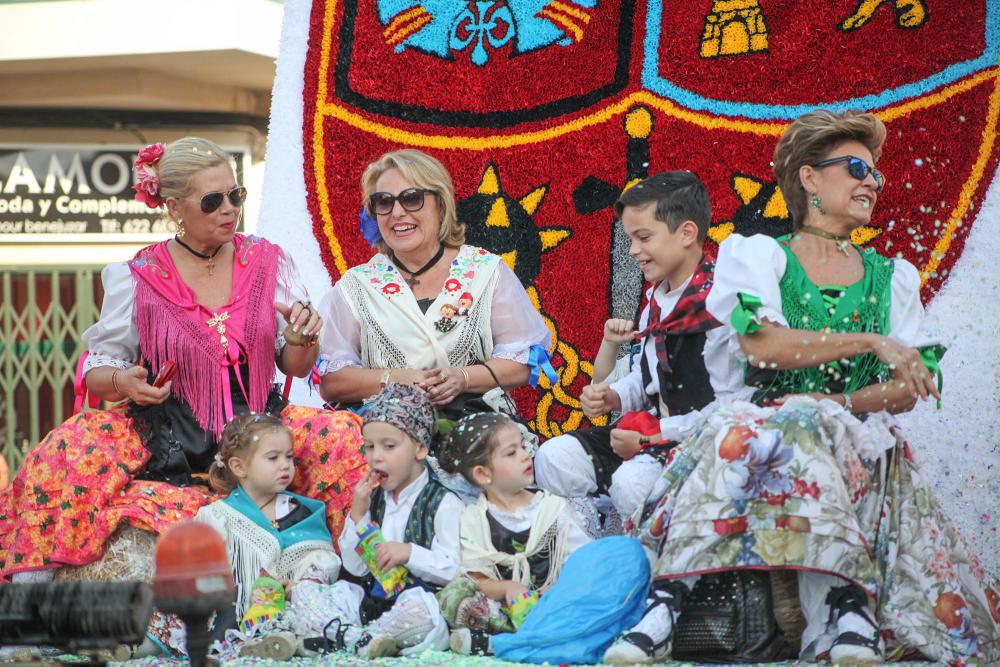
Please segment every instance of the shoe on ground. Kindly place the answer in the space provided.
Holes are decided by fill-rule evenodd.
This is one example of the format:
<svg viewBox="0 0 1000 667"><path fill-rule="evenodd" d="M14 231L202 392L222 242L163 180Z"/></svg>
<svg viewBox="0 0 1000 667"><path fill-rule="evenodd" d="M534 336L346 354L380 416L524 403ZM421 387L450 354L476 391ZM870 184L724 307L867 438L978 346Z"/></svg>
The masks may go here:
<svg viewBox="0 0 1000 667"><path fill-rule="evenodd" d="M831 605L831 618L835 619L838 635L829 652L829 658L835 664L866 665L881 664L884 647L877 623L873 619L864 590L857 586L850 585L832 589L827 597L827 603Z"/></svg>
<svg viewBox="0 0 1000 667"><path fill-rule="evenodd" d="M460 628L452 631L450 636L449 647L452 652L461 655L468 655L489 656L493 655L492 649L490 643L490 634L482 630L471 630L467 628Z"/></svg>
<svg viewBox="0 0 1000 667"><path fill-rule="evenodd" d="M669 640L660 644L656 644L651 637L641 632L630 632L619 638L608 648L603 657L603 663L614 665L647 664L660 661L669 654L670 646Z"/></svg>
<svg viewBox="0 0 1000 667"><path fill-rule="evenodd" d="M392 636L385 634L372 635L370 641L363 645L359 644L357 647L357 653L359 656L371 659L376 658L394 657L399 655L400 649Z"/></svg>
<svg viewBox="0 0 1000 667"><path fill-rule="evenodd" d="M292 659L296 652L297 644L295 636L289 632L277 632L249 640L242 646L239 653L240 657L253 657L281 661Z"/></svg>

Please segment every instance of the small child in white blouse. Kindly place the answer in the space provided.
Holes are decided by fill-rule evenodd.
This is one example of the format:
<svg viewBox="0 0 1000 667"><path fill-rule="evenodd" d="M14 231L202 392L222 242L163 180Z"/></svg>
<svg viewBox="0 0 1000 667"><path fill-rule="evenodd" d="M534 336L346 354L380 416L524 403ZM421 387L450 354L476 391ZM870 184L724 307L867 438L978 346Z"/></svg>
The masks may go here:
<svg viewBox="0 0 1000 667"><path fill-rule="evenodd" d="M323 636L303 643L304 652L346 649L368 658L415 654L427 649L447 649L449 635L434 593L457 577L459 560L459 523L464 506L457 496L442 485L426 466L426 458L437 429L436 413L430 399L420 390L410 385L391 383L364 408L363 419L364 452L369 469L356 486L350 512L338 541L345 572L356 582L338 581L341 598L332 604L335 614ZM405 590L384 590L382 580L371 575L388 573L398 566L406 569ZM384 541L376 544L367 563L357 551L362 535L370 535L374 523Z"/></svg>
<svg viewBox="0 0 1000 667"><path fill-rule="evenodd" d="M220 615L216 622L233 627L238 620L242 634L225 633L227 640L247 639L243 642L229 641L243 656L260 657L282 660L291 658L296 649L296 637L289 629L294 625L307 634L301 615L297 623L272 623L266 626L265 621L287 620L295 611L286 614L286 597L308 608L312 596L309 587L319 588L336 580L341 566L326 523L326 508L323 502L287 492L295 473L291 432L280 419L269 414L250 412L232 419L224 428L218 453L209 473L210 483L216 492L228 496L202 508L195 519L209 524L223 536L236 585L235 617Z"/></svg>
<svg viewBox="0 0 1000 667"><path fill-rule="evenodd" d="M454 582L438 594L446 619L453 628L450 646L454 652L464 654L488 654L490 634L514 631L535 600L555 583L566 560L577 548L590 541L576 513L563 498L535 489L533 464L520 430L508 417L495 413L482 413L462 418L448 436L438 461L446 471L460 474L483 491L477 501L466 508L462 516L460 537L462 550L461 570L464 577Z"/></svg>

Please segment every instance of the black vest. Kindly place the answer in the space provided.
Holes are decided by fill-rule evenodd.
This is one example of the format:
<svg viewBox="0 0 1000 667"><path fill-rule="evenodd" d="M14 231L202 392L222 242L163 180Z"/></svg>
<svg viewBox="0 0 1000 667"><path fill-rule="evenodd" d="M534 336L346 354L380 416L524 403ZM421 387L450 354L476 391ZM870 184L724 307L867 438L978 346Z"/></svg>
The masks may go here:
<svg viewBox="0 0 1000 667"><path fill-rule="evenodd" d="M715 399L714 393L705 364L703 354L706 338L705 332L690 334L667 335L665 341L670 372L665 372L657 363L657 368L660 396L649 396L650 400L658 412L659 399L666 405L671 415L680 415L701 409ZM651 383L651 374L645 349L647 345L653 345L652 337L647 337L640 352L640 365L644 389Z"/></svg>
<svg viewBox="0 0 1000 667"><path fill-rule="evenodd" d="M513 555L523 552L530 535L530 528L519 532L515 532L507 528L496 519L487 510L486 515L490 527L491 541L494 547L500 552ZM529 569L532 589L544 583L549 574L550 560L546 555L539 553L528 558ZM502 579L511 579L513 573L510 568L499 566L498 570Z"/></svg>

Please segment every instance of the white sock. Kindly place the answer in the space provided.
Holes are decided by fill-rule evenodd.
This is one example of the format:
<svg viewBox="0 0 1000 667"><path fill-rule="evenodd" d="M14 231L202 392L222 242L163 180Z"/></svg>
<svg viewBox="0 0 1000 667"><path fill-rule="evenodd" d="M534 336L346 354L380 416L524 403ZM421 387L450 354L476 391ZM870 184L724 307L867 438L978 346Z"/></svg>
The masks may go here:
<svg viewBox="0 0 1000 667"><path fill-rule="evenodd" d="M12 575L12 583L17 584L48 583L53 581L56 569L44 569L40 570L20 572Z"/></svg>
<svg viewBox="0 0 1000 667"><path fill-rule="evenodd" d="M395 605L373 623L369 629L372 635L385 634L393 637L400 648L410 647L421 643L434 628L434 623L431 617L432 612L425 603L422 596L409 594L422 592L416 589L412 589L403 592Z"/></svg>
<svg viewBox="0 0 1000 667"><path fill-rule="evenodd" d="M647 611L643 618L629 631L642 633L650 637L655 645L665 641L672 631L673 627L673 615L667 605L659 604Z"/></svg>

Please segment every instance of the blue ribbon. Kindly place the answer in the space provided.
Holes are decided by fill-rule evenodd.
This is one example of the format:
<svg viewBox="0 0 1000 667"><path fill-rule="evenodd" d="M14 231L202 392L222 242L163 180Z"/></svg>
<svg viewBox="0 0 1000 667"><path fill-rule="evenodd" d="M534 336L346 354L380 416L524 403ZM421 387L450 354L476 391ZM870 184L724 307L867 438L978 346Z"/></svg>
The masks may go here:
<svg viewBox="0 0 1000 667"><path fill-rule="evenodd" d="M558 376L551 363L551 357L546 348L539 344L531 345L528 364L531 370L529 383L533 388L537 387L542 372L544 372L551 385L556 385L558 381Z"/></svg>
<svg viewBox="0 0 1000 667"><path fill-rule="evenodd" d="M365 207L362 207L359 212L359 228L365 240L373 247L382 240L377 221L371 216Z"/></svg>

